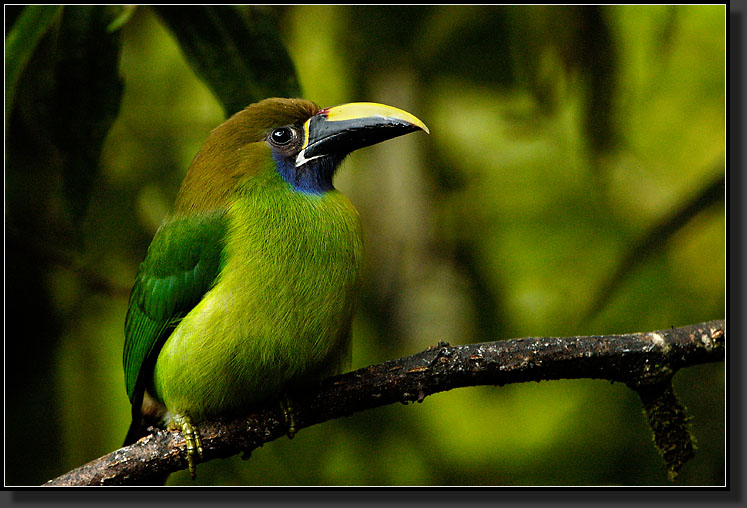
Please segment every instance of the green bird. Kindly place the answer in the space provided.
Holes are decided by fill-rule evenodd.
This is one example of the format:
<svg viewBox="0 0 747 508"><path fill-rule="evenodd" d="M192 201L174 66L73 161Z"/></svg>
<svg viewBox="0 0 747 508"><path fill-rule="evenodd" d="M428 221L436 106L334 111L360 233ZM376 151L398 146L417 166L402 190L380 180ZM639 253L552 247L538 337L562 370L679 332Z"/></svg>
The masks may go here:
<svg viewBox="0 0 747 508"><path fill-rule="evenodd" d="M250 105L213 130L191 164L172 207L156 233L136 276L125 321L124 366L126 389L132 405L132 422L124 444L130 444L147 434L149 425L162 425L183 431L187 443L189 466L192 476L203 447L193 424L205 419L244 412L261 402L283 398L288 389L317 382L344 369L350 360L351 326L361 283L363 248L359 215L349 200L333 186L333 176L347 154L354 150L418 130L429 131L425 124L414 116L394 107L372 103L351 103L324 109L307 100L272 98Z"/></svg>

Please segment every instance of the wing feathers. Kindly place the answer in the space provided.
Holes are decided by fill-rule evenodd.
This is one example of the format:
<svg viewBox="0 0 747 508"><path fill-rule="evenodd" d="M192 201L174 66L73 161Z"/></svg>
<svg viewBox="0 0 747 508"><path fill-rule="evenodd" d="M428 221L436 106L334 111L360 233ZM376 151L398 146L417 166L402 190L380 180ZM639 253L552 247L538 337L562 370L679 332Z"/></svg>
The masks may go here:
<svg viewBox="0 0 747 508"><path fill-rule="evenodd" d="M225 215L217 212L186 218L178 218L165 222L156 234L145 259L141 265L131 295L125 326L124 368L127 391L131 401L144 389L145 370L144 366L154 360L165 340L176 325L201 299L214 283L219 272L225 229Z"/></svg>

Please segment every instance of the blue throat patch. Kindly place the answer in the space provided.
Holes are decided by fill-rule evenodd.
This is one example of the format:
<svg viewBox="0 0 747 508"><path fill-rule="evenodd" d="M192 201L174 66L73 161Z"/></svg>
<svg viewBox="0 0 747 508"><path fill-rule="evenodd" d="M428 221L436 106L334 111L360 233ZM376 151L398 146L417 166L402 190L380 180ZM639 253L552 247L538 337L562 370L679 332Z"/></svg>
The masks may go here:
<svg viewBox="0 0 747 508"><path fill-rule="evenodd" d="M333 182L333 178L337 168L344 157L334 156L326 156L318 158L308 162L299 168L296 168L294 158L289 158L284 155L274 151L272 155L276 163L276 168L278 172L283 178L287 182L296 190L300 192L319 195L334 189Z"/></svg>

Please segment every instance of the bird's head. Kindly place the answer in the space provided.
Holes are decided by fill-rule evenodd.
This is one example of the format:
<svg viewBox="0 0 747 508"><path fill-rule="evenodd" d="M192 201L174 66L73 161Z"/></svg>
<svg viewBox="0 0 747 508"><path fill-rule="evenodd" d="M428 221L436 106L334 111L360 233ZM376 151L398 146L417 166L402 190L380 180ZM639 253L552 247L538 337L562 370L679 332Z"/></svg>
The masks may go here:
<svg viewBox="0 0 747 508"><path fill-rule="evenodd" d="M312 102L300 99L271 98L254 104L237 113L213 130L190 167L177 199L176 208L198 209L219 206L241 180L269 175L273 171L292 189L299 192L318 194L333 189L332 179L337 168L346 155L357 149L418 130L428 131L427 125L411 114L393 107L374 103L351 103L322 109Z"/></svg>

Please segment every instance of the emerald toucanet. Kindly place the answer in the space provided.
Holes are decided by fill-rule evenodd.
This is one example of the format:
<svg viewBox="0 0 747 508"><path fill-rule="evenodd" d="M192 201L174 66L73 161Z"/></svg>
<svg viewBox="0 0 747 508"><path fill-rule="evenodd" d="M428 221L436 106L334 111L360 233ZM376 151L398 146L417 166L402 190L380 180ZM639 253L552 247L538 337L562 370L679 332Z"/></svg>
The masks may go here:
<svg viewBox="0 0 747 508"><path fill-rule="evenodd" d="M260 402L282 397L288 389L340 372L350 358L351 324L359 291L362 260L362 237L358 214L349 200L333 187L333 175L346 155L354 150L427 127L413 115L393 107L371 103L352 103L324 109L307 100L272 98L250 105L213 130L190 166L171 211L160 226L139 269L130 298L125 325L124 364L126 388L132 404L132 421L125 446L145 435L147 426L163 424L182 430L187 440L190 472L201 452L200 439L192 424L204 419L246 411Z"/></svg>

